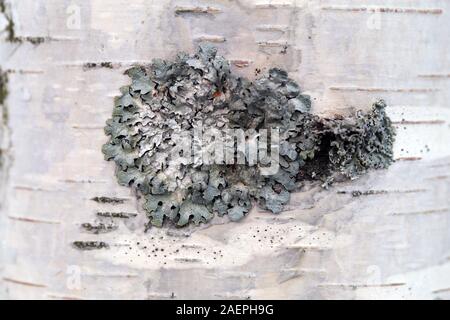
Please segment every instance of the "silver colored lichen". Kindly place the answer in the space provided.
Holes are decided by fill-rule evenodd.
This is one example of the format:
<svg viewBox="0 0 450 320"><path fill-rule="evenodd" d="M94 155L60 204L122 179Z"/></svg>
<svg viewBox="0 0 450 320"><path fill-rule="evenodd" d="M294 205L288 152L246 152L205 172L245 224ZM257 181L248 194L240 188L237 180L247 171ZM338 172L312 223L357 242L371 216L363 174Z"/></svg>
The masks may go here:
<svg viewBox="0 0 450 320"><path fill-rule="evenodd" d="M241 220L250 210L255 202L261 207L278 214L289 200L291 192L299 188L303 180L320 179L326 186L338 177L355 178L370 168L386 168L392 161L393 128L384 111L385 104L381 101L374 104L372 111L365 114L360 112L349 118L323 119L310 113L311 102L308 96L301 94L299 86L281 69L271 69L268 74L252 82L232 74L227 60L217 55L214 46L202 45L195 55L180 53L173 62L155 59L151 65L133 67L126 72L132 81L131 85L121 88L122 95L116 99L112 118L108 120L104 131L111 138L103 147L105 160L115 160L118 183L125 186L131 186L145 197L145 206L151 225L161 226L167 221L183 227L191 222L197 224L211 220L215 213L221 216L226 215L233 221ZM250 132L263 129L279 128L279 169L276 174L268 176L261 175L261 163L251 166L244 164L209 164L183 161L174 150L187 132L192 132L200 122L204 130L214 130L221 132L228 129L239 128Z"/></svg>

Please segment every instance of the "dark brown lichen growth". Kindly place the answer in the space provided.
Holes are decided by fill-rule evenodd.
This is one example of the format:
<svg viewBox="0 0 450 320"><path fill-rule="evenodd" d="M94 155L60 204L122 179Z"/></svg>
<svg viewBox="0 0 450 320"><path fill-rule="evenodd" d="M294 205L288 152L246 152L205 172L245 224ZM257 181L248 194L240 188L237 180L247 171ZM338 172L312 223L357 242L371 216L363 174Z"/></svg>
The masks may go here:
<svg viewBox="0 0 450 320"><path fill-rule="evenodd" d="M333 119L323 118L315 118L315 127L311 130L316 138L316 147L314 156L307 160L301 171L302 175L314 179L319 179L325 182L324 186L338 179L355 178L363 174L369 169L380 169L387 168L393 161L393 145L395 132L390 120L385 113L385 101L377 101L370 112L364 113L360 111L348 117L338 117Z"/></svg>
<svg viewBox="0 0 450 320"><path fill-rule="evenodd" d="M117 168L116 174L120 185L131 186L144 196L146 201L144 206L152 225L161 226L167 221L182 227L192 221L197 224L209 221L215 212L221 216L226 214L233 221L239 220L247 214L255 202L263 208L278 214L289 200L291 192L299 189L303 180L322 180L324 187L339 179L357 177L371 168L386 168L392 162L393 128L384 111L385 105L383 101L376 102L369 113L358 112L350 117L322 118L310 113L311 102L308 96L301 93L300 87L283 70L273 69L253 82L232 74L228 63L223 57L217 56L215 47L202 45L195 55L179 54L174 62L155 60L151 65L134 67L126 72L132 81L131 85L121 88L122 95L116 99L112 118L108 120L104 131L111 139L102 147L106 160L114 160ZM174 153L184 132L196 129L196 123L201 123L204 130L214 130L224 132L229 129L242 129L246 132L254 132L274 128L279 130L279 167L277 172L271 175L263 175L264 163L248 166L249 158L245 153L246 164L236 164L187 162L180 160L179 154ZM209 148L213 141L194 142L194 147ZM249 133L245 140L252 141ZM273 140L275 136L269 134L269 140ZM234 150L234 156L238 157L238 151Z"/></svg>

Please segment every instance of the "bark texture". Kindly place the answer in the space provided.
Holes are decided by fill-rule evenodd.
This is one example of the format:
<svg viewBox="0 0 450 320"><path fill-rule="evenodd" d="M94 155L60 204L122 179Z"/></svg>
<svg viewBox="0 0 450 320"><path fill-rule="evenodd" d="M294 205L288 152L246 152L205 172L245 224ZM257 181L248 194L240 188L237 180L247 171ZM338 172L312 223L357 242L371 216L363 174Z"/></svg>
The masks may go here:
<svg viewBox="0 0 450 320"><path fill-rule="evenodd" d="M135 299L178 298L280 298L295 299L318 298L408 298L445 299L450 297L450 211L449 207L450 163L450 3L446 1L398 1L302 0L280 1L258 0L217 1L173 0L169 1L81 0L5 0L0 18L3 39L0 45L1 72L9 80L0 84L9 92L1 103L0 142L1 151L0 186L0 298L72 299L115 298ZM314 112L322 114L346 114L353 108L366 109L379 97L389 104L388 113L396 124L395 163L389 170L374 171L357 180L335 185L328 190L312 185L294 195L286 211L277 216L257 209L237 224L216 217L210 225L180 229L151 229L144 233L145 214L141 202L126 188L117 184L112 163L103 160L101 146L108 140L103 131L104 123L111 115L114 97L128 80L122 73L134 63L145 63L154 58L170 58L180 50L193 52L197 44L205 41L216 43L220 54L230 58L235 70L250 78L275 66L285 68L312 98Z"/></svg>

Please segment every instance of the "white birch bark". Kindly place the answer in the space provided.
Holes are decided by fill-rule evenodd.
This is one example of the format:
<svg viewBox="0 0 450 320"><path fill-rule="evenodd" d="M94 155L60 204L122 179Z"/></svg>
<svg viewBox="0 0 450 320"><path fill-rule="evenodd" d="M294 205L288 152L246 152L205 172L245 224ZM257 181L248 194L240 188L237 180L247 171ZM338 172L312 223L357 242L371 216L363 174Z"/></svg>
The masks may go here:
<svg viewBox="0 0 450 320"><path fill-rule="evenodd" d="M449 210L450 126L450 2L444 0L428 1L410 0L363 1L337 0L235 0L204 1L188 0L157 1L143 0L7 0L8 14L14 23L15 36L22 42L1 42L0 47L1 69L8 74L8 96L1 110L9 115L1 128L2 153L6 162L1 169L0 256L0 298L76 299L113 298L135 299L178 298L247 298L324 299L405 298L445 299L450 297L450 214ZM144 234L145 212L129 189L118 186L114 174L114 164L103 160L101 147L107 140L102 128L112 112L113 98L129 80L121 73L135 62L145 63L154 58L172 58L180 49L192 52L201 41L214 42L222 55L230 58L236 71L251 78L273 66L285 67L313 99L313 111L319 113L346 113L352 108L368 108L376 98L384 98L390 106L388 111L398 130L395 148L396 163L387 170L373 172L357 180L335 185L327 191L313 186L293 195L286 212L276 216L255 208L241 223L229 223L225 217L203 227L176 230L152 229ZM113 222L117 230L96 235L82 230L81 223ZM102 241L110 245L109 249L82 251L72 248L72 241ZM135 219L99 218L96 212L129 212L138 214ZM90 199L101 196L123 198L122 204L98 203ZM375 193L356 197L338 192L355 190ZM0 26L7 26L7 19L2 14ZM112 67L100 67L102 62L110 62ZM97 67L86 67L90 63L97 63Z"/></svg>

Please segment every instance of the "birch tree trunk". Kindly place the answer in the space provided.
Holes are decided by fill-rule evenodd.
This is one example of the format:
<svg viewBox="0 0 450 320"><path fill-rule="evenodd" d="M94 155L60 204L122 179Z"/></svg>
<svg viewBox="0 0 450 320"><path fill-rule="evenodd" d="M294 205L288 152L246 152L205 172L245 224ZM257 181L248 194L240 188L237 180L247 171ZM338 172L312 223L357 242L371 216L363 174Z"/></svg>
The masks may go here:
<svg viewBox="0 0 450 320"><path fill-rule="evenodd" d="M189 0L90 0L6 0L0 19L3 40L0 46L2 75L9 80L1 84L9 92L1 107L1 133L0 294L0 298L75 299L239 298L322 299L408 298L445 299L450 297L450 228L449 193L450 143L450 2L443 0L428 1L410 0L363 1L337 0L221 0L217 1ZM323 114L347 113L351 109L368 108L376 98L384 98L397 129L395 148L396 163L388 170L374 171L357 180L334 185L328 191L312 185L293 195L286 211L276 216L255 208L243 221L232 223L217 217L208 225L183 229L151 229L144 233L145 214L141 203L129 190L116 184L113 163L104 161L100 148L107 139L103 132L104 123L111 115L114 97L128 81L122 72L135 63L148 63L154 58L172 58L180 50L192 52L199 42L213 42L241 75L251 77L274 66L283 67L313 98L313 112ZM97 241L110 247L81 251L71 244L75 241ZM100 223L110 226L107 230L92 229ZM94 201L96 197L119 200L114 202Z"/></svg>

